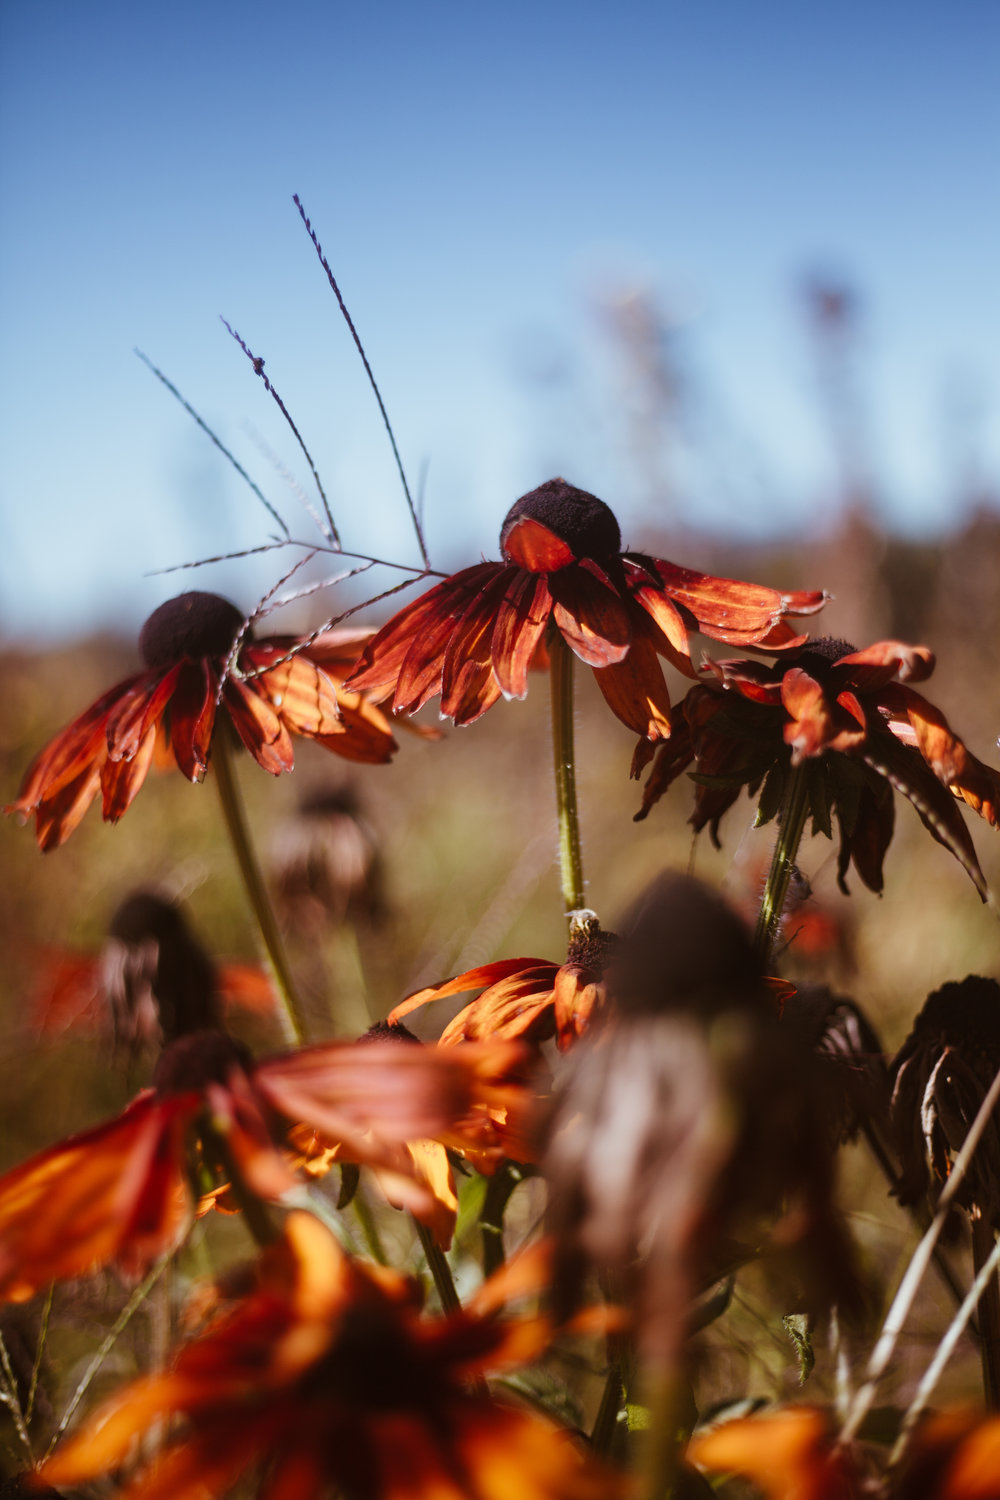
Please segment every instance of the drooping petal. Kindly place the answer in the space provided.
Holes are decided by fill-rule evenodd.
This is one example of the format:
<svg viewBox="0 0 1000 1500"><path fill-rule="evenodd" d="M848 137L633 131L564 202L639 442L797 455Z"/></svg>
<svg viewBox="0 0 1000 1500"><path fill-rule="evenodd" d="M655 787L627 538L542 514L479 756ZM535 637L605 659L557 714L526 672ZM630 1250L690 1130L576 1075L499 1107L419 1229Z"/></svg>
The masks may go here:
<svg viewBox="0 0 1000 1500"><path fill-rule="evenodd" d="M532 573L548 573L564 568L577 560L571 545L538 519L522 515L509 529L505 527L503 537L503 550L511 562Z"/></svg>
<svg viewBox="0 0 1000 1500"><path fill-rule="evenodd" d="M384 764L390 761L398 748L390 723L385 714L362 694L341 690L339 694L341 715L338 729L333 733L313 736L316 743L345 759L365 764Z"/></svg>
<svg viewBox="0 0 1000 1500"><path fill-rule="evenodd" d="M891 787L885 787L885 796L878 796L873 788L865 787L860 793L851 825L847 826L842 811L838 810L840 829L840 845L837 863L837 881L842 893L849 894L845 878L851 862L865 886L876 894L881 894L884 884L883 873L884 861L894 833L895 807Z"/></svg>
<svg viewBox="0 0 1000 1500"><path fill-rule="evenodd" d="M685 722L677 725L671 737L657 749L653 766L643 790L641 809L634 815L634 821L642 821L675 781L688 770L694 760L694 749L690 727Z"/></svg>
<svg viewBox="0 0 1000 1500"><path fill-rule="evenodd" d="M156 738L156 721L150 723L144 738L139 744L131 758L124 758L117 761L110 759L106 761L101 774L101 784L103 796L102 814L105 821L116 823L128 808L145 779L152 761Z"/></svg>
<svg viewBox="0 0 1000 1500"><path fill-rule="evenodd" d="M572 963L568 963L560 968L555 977L553 988L554 1014L557 1041L562 1050L587 1031L595 1015L600 1014L607 1004L606 990L599 977L593 971Z"/></svg>
<svg viewBox="0 0 1000 1500"><path fill-rule="evenodd" d="M441 685L441 715L453 718L456 725L468 724L479 718L500 697L500 687L493 671L491 645L497 610L507 588L509 569L496 575L475 597L453 629L444 654Z"/></svg>
<svg viewBox="0 0 1000 1500"><path fill-rule="evenodd" d="M72 783L76 783L97 764L98 771L107 753L106 726L108 716L114 706L140 682L145 674L139 674L116 685L62 731L35 757L24 778L17 799L5 808L5 812L25 814L33 811L43 799L51 800L57 792Z"/></svg>
<svg viewBox="0 0 1000 1500"><path fill-rule="evenodd" d="M173 693L184 663L177 663L163 673L151 671L136 683L132 691L122 697L108 716L106 731L109 758L113 761L132 758L138 751L150 729L160 723Z"/></svg>
<svg viewBox="0 0 1000 1500"><path fill-rule="evenodd" d="M839 694L836 702L831 702L822 685L802 668L790 667L781 679L781 696L783 705L791 721L784 726L783 737L792 750L792 764L798 766L805 759L823 755L827 750L846 753L863 745L867 736L867 722L864 710L856 696L845 691Z"/></svg>
<svg viewBox="0 0 1000 1500"><path fill-rule="evenodd" d="M916 752L899 743L890 733L870 737L861 758L912 803L931 835L953 853L972 880L984 901L988 898L988 888L970 834L959 812L957 802Z"/></svg>
<svg viewBox="0 0 1000 1500"><path fill-rule="evenodd" d="M1000 773L977 758L951 729L943 713L918 692L905 686L893 686L882 698L893 714L888 726L905 743L910 738L901 731L899 716L905 712L905 723L912 731L913 741L937 778L994 827L998 826L998 810L1000 806Z"/></svg>
<svg viewBox="0 0 1000 1500"><path fill-rule="evenodd" d="M591 667L604 667L624 659L629 649L633 632L627 605L602 569L588 559L548 575L548 586L554 600L554 619L560 631L576 655Z"/></svg>
<svg viewBox="0 0 1000 1500"><path fill-rule="evenodd" d="M688 632L684 617L674 602L659 585L658 575L652 570L640 566L626 558L623 564L632 596L656 624L671 648L671 661L682 670L686 669L679 664L684 661L690 662L690 650Z"/></svg>
<svg viewBox="0 0 1000 1500"><path fill-rule="evenodd" d="M849 1500L861 1493L860 1481L846 1451L834 1447L825 1415L816 1409L801 1407L731 1421L693 1438L688 1449L688 1460L713 1472L736 1473L750 1479L771 1500Z"/></svg>
<svg viewBox="0 0 1000 1500"><path fill-rule="evenodd" d="M365 691L379 701L395 689L405 659L414 641L420 637L433 620L449 613L453 585L459 580L457 592L466 598L464 587L467 575L471 573L481 576L484 568L490 569L496 565L477 565L439 583L398 612L368 641L361 654L358 665L343 684L351 690Z"/></svg>
<svg viewBox="0 0 1000 1500"><path fill-rule="evenodd" d="M527 692L527 673L543 635L552 611L553 603L545 575L512 570L504 596L497 610L491 643L493 670L502 693L508 699L523 699Z"/></svg>
<svg viewBox="0 0 1000 1500"><path fill-rule="evenodd" d="M665 740L671 733L670 697L656 651L648 639L641 625L639 621L628 653L623 660L595 670L594 676L608 705L621 722L649 741Z"/></svg>
<svg viewBox="0 0 1000 1500"><path fill-rule="evenodd" d="M332 679L303 652L288 656L278 645L261 645L246 647L242 659L245 665L256 670L266 669L258 680L260 689L269 699L272 706L285 725L296 733L308 736L317 736L336 732L340 717L336 688ZM274 666L269 666L269 661L285 655L286 659Z"/></svg>
<svg viewBox="0 0 1000 1500"><path fill-rule="evenodd" d="M104 750L101 759L87 768L74 780L61 786L55 793L46 795L35 807L36 838L41 850L45 852L62 844L77 827L99 790Z"/></svg>
<svg viewBox="0 0 1000 1500"><path fill-rule="evenodd" d="M54 1280L77 1276L114 1261L132 1274L138 1274L179 1241L192 1218L192 1203L186 1180L183 1151L183 1134L199 1102L197 1096L179 1095L163 1101L150 1092L141 1095L120 1117L54 1146L0 1178L0 1298L22 1301Z"/></svg>
<svg viewBox="0 0 1000 1500"><path fill-rule="evenodd" d="M215 671L207 660L183 662L169 707L169 730L170 742L179 768L191 782L200 781L205 774L216 709L215 701L218 682Z"/></svg>
<svg viewBox="0 0 1000 1500"><path fill-rule="evenodd" d="M256 680L245 681L237 677L229 676L224 687L224 701L234 726L243 744L261 767L274 776L291 770L294 763L294 752L290 736L279 714L272 706Z"/></svg>
<svg viewBox="0 0 1000 1500"><path fill-rule="evenodd" d="M472 603L505 570L501 564L486 563L462 570L430 593L438 595L434 608L422 618L418 632L412 634L396 680L392 706L395 712L411 714L441 690L446 653L454 631ZM357 675L348 681L351 687L364 687L365 678ZM369 649L374 649L378 640L377 636Z"/></svg>

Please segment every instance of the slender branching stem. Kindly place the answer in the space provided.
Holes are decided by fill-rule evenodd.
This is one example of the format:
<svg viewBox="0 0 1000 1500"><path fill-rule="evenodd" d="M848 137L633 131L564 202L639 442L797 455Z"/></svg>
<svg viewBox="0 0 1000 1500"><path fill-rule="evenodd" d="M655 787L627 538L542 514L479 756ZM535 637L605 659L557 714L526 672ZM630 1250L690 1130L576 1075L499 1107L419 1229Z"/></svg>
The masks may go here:
<svg viewBox="0 0 1000 1500"><path fill-rule="evenodd" d="M573 695L573 656L560 631L552 629L547 640L550 664L551 712L558 825L558 844L562 892L565 912L570 913L585 905L575 766Z"/></svg>
<svg viewBox="0 0 1000 1500"><path fill-rule="evenodd" d="M53 1435L45 1455L46 1459L50 1457L59 1439L66 1430L89 1387L117 1340L164 1272L172 1257L172 1253L161 1258L137 1287L95 1353L73 1395Z"/></svg>
<svg viewBox="0 0 1000 1500"><path fill-rule="evenodd" d="M616 1357L610 1363L600 1403L590 1436L591 1445L596 1453L602 1456L610 1455L618 1426L618 1419L624 1398L621 1364Z"/></svg>
<svg viewBox="0 0 1000 1500"><path fill-rule="evenodd" d="M980 1349L982 1366L985 1404L988 1410L995 1412L1000 1410L1000 1287L994 1268L994 1274L986 1276L979 1299L978 1310L981 1339ZM974 1269L978 1278L986 1266L995 1265L996 1236L992 1225L985 1218L977 1217L972 1221L972 1242Z"/></svg>
<svg viewBox="0 0 1000 1500"><path fill-rule="evenodd" d="M765 968L770 960L774 945L809 808L807 768L800 766L792 770L786 789L777 838L764 890L754 938L755 951Z"/></svg>
<svg viewBox="0 0 1000 1500"><path fill-rule="evenodd" d="M251 840L233 760L233 748L228 738L226 724L219 724L212 742L212 763L227 831L270 965L281 1005L280 1013L287 1039L297 1045L303 1045L307 1034L303 1011L291 974L277 922Z"/></svg>
<svg viewBox="0 0 1000 1500"><path fill-rule="evenodd" d="M30 1425L33 1415L43 1357L48 1334L55 1289L55 1282L49 1284L43 1308L39 1333L25 1409L25 1424Z"/></svg>

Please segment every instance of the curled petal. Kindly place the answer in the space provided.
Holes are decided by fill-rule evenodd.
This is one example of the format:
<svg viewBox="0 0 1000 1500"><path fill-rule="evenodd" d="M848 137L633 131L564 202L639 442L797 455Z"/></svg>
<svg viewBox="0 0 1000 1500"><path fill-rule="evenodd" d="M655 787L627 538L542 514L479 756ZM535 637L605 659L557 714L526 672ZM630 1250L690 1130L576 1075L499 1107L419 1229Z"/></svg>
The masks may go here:
<svg viewBox="0 0 1000 1500"><path fill-rule="evenodd" d="M146 778L153 756L156 739L156 724L151 723L132 758L117 761L110 759L105 762L100 777L103 796L103 818L109 822L116 823L129 806Z"/></svg>
<svg viewBox="0 0 1000 1500"><path fill-rule="evenodd" d="M669 694L655 649L643 633L637 629L625 660L594 670L595 678L609 706L619 720L649 741L665 740L670 734L671 724Z"/></svg>
<svg viewBox="0 0 1000 1500"><path fill-rule="evenodd" d="M300 652L272 667L268 666L268 660L285 655L278 644L265 646L249 646L243 653L243 662L257 670L264 669L255 681L283 722L297 733L308 736L319 736L336 732L341 717L335 684L331 678L305 654Z"/></svg>
<svg viewBox="0 0 1000 1500"><path fill-rule="evenodd" d="M508 585L507 569L492 578L469 606L451 634L444 656L441 680L441 715L451 717L457 725L469 724L479 718L500 697L500 686L494 674L492 662L492 641L498 608Z"/></svg>
<svg viewBox="0 0 1000 1500"><path fill-rule="evenodd" d="M894 680L903 681L923 681L932 674L935 664L934 653L926 646L908 644L891 640L876 643L860 651L841 657L831 666L831 679L836 682L842 677L846 678L852 687L860 691L875 690Z"/></svg>
<svg viewBox="0 0 1000 1500"><path fill-rule="evenodd" d="M494 985L498 982L529 969L551 969L553 978L558 966L537 958L519 957L494 962L472 969L450 979L425 988L409 996L392 1010L387 1019L390 1024L396 1024L415 1010L431 1001L469 992Z"/></svg>
<svg viewBox="0 0 1000 1500"><path fill-rule="evenodd" d="M425 597L437 596L433 609L420 615L418 630L410 632L408 645L396 679L392 707L394 712L412 714L437 693L441 692L445 655L454 631L475 599L505 570L498 564L480 564L459 572ZM354 675L345 685L356 688L365 686L364 676ZM366 652L376 650L380 638L376 637Z"/></svg>
<svg viewBox="0 0 1000 1500"><path fill-rule="evenodd" d="M248 682L231 676L225 683L224 697L231 719L243 744L261 767L274 776L291 770L294 763L294 753L290 736L280 716L267 700L254 681Z"/></svg>
<svg viewBox="0 0 1000 1500"><path fill-rule="evenodd" d="M183 662L169 707L169 728L170 742L178 767L191 782L202 780L207 767L209 747L215 719L218 678L215 670L207 660Z"/></svg>
<svg viewBox="0 0 1000 1500"><path fill-rule="evenodd" d="M785 593L764 586L718 577L681 567L666 560L656 558L651 560L666 590L674 600L689 610L703 633L715 639L737 645L760 643L786 614L799 615L816 613L825 604L827 597L822 591Z"/></svg>

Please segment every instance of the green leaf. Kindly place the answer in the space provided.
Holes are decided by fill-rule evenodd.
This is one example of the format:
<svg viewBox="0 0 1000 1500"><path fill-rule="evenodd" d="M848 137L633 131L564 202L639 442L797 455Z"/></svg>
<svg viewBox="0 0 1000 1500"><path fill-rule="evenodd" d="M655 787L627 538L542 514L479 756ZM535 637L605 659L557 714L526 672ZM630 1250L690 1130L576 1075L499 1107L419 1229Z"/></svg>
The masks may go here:
<svg viewBox="0 0 1000 1500"><path fill-rule="evenodd" d="M787 768L782 765L775 765L767 774L763 786L753 827L762 827L772 820L781 808L783 802L787 777Z"/></svg>

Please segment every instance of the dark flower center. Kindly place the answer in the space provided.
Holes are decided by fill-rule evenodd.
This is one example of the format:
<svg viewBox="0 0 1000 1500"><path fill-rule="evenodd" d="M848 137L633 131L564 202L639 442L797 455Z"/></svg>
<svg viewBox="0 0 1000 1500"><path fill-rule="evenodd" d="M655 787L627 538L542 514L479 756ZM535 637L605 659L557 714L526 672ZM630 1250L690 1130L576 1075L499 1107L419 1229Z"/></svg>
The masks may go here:
<svg viewBox="0 0 1000 1500"><path fill-rule="evenodd" d="M224 658L229 652L245 618L233 604L217 595L200 591L190 591L165 602L152 613L143 625L139 639L139 650L149 668L166 667L185 659Z"/></svg>
<svg viewBox="0 0 1000 1500"><path fill-rule="evenodd" d="M588 920L576 923L572 926L568 950L568 962L589 970L602 977L619 941L617 934L602 929L595 915Z"/></svg>
<svg viewBox="0 0 1000 1500"><path fill-rule="evenodd" d="M817 672L821 675L827 668L846 656L854 653L858 649L855 645L842 639L831 637L819 637L812 640L792 656L786 659L780 670L784 671L787 664L791 663L808 671L815 676Z"/></svg>
<svg viewBox="0 0 1000 1500"><path fill-rule="evenodd" d="M327 1355L313 1368L308 1377L309 1388L319 1387L355 1408L379 1411L420 1408L440 1394L433 1386L433 1370L420 1360L418 1352L406 1335L397 1315L374 1300L359 1302L345 1308L338 1325L334 1341Z"/></svg>
<svg viewBox="0 0 1000 1500"><path fill-rule="evenodd" d="M519 522L526 520L538 521L568 545L576 559L587 557L601 561L617 556L621 548L621 534L615 515L602 500L569 484L560 477L545 483L517 500L506 516L500 533L500 546L505 556L510 556L506 547L507 539Z"/></svg>
<svg viewBox="0 0 1000 1500"><path fill-rule="evenodd" d="M247 1048L223 1032L203 1029L180 1038L164 1050L154 1071L153 1086L160 1097L203 1089L210 1083L226 1084L234 1068L249 1069L252 1065L252 1058Z"/></svg>
<svg viewBox="0 0 1000 1500"><path fill-rule="evenodd" d="M935 1042L942 1047L953 1046L966 1054L983 1050L1000 1062L1000 985L995 979L969 975L963 981L946 983L930 995L914 1023L913 1038L919 1037L925 1045Z"/></svg>
<svg viewBox="0 0 1000 1500"><path fill-rule="evenodd" d="M387 1041L423 1045L418 1037L404 1025L398 1022L390 1022L382 1020L375 1023L358 1039L358 1044Z"/></svg>

